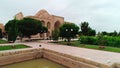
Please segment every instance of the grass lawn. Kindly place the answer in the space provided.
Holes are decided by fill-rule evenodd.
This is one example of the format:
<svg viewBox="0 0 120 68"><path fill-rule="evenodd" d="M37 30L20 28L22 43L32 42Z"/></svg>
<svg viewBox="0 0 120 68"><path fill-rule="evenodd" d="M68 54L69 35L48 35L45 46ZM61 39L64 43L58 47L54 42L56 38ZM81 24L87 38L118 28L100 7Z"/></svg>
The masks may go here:
<svg viewBox="0 0 120 68"><path fill-rule="evenodd" d="M29 48L31 47L21 44L17 44L17 45L14 46L16 47L12 47L12 45L2 46L0 46L0 51L7 50L16 49Z"/></svg>
<svg viewBox="0 0 120 68"><path fill-rule="evenodd" d="M5 40L0 40L0 44L3 44L8 42Z"/></svg>
<svg viewBox="0 0 120 68"><path fill-rule="evenodd" d="M120 48L114 47L104 46L106 47L102 49L98 48L101 46L97 45L93 45L85 44L80 44L79 41L72 41L70 46L74 46L84 48L92 49L101 50L105 51L116 52L120 53ZM56 43L59 44L67 45L67 42L62 41L60 42Z"/></svg>

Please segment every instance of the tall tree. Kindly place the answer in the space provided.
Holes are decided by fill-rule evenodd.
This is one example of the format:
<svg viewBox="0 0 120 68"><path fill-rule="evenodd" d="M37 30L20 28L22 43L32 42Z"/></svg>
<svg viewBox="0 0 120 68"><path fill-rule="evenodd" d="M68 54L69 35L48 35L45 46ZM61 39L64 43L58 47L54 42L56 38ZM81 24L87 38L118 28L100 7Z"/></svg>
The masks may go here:
<svg viewBox="0 0 120 68"><path fill-rule="evenodd" d="M8 41L16 42L14 41L16 40L18 33L18 28L17 24L18 20L14 19L9 21L8 22L5 26L5 29L8 34Z"/></svg>
<svg viewBox="0 0 120 68"><path fill-rule="evenodd" d="M83 22L80 24L81 30L81 34L87 36L95 36L96 35L96 31L93 29L89 27L89 23L87 22Z"/></svg>
<svg viewBox="0 0 120 68"><path fill-rule="evenodd" d="M71 38L74 38L76 35L77 33L78 35L79 27L73 23L65 23L61 26L60 27L60 36L67 39L68 40L68 44L70 44Z"/></svg>
<svg viewBox="0 0 120 68"><path fill-rule="evenodd" d="M87 34L88 36L89 24L88 22L82 22L81 25L80 24L82 34L86 36Z"/></svg>

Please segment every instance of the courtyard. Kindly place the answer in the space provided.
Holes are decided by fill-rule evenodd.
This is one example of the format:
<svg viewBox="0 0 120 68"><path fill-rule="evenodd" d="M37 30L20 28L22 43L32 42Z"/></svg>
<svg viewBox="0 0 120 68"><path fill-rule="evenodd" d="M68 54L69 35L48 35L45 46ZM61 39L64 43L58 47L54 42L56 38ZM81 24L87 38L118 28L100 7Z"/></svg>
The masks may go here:
<svg viewBox="0 0 120 68"><path fill-rule="evenodd" d="M76 61L83 62L83 63L88 64L88 68L90 64L91 65L92 65L94 67L109 68L114 67L112 68L117 67L119 68L120 56L120 54L119 53L109 52L97 50L95 50L83 48L74 47L62 45L60 44L48 43L47 41L45 42L41 41L43 42L30 42L16 43L17 44L23 44L33 48L34 49L42 48L50 51L55 51L53 52L59 53L66 57ZM24 49L14 49L16 50L12 50L0 51L0 54L2 54L0 60L2 60L2 56L6 56L6 52L8 57L10 55L8 54L15 51L18 52L16 51L21 51L23 50L24 52ZM25 48L25 50L28 50L32 48L30 48ZM86 67L83 65L80 66L84 66L83 68L87 68L87 65L86 66ZM9 44L9 45L13 45L11 44L13 43ZM1 62L1 64L3 63L5 62ZM91 66L89 67L93 68ZM7 43L6 45L8 45ZM19 52L18 53L19 55Z"/></svg>
<svg viewBox="0 0 120 68"><path fill-rule="evenodd" d="M75 0L29 0L18 0L20 1L14 0L0 0L0 54L0 68L120 68L120 14L120 2L117 0Z"/></svg>

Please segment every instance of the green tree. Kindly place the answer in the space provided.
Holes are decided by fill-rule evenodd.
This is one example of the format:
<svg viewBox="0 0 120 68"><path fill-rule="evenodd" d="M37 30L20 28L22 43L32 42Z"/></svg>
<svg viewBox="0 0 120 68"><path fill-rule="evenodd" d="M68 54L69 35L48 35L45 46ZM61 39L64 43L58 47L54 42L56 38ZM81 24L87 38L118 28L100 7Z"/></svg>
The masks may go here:
<svg viewBox="0 0 120 68"><path fill-rule="evenodd" d="M96 35L96 31L92 29L91 29L88 31L88 35L91 36L95 36Z"/></svg>
<svg viewBox="0 0 120 68"><path fill-rule="evenodd" d="M18 20L14 19L9 21L8 22L5 26L5 29L8 34L8 41L16 42L14 41L16 40L18 33L18 28L17 24Z"/></svg>
<svg viewBox="0 0 120 68"><path fill-rule="evenodd" d="M41 30L39 32L40 34L45 33L49 32L48 31L48 28L44 26L42 26Z"/></svg>
<svg viewBox="0 0 120 68"><path fill-rule="evenodd" d="M2 29L0 27L0 40L3 36L2 33Z"/></svg>
<svg viewBox="0 0 120 68"><path fill-rule="evenodd" d="M96 35L96 31L93 29L89 27L89 23L87 22L83 22L80 24L81 30L81 34L87 36L95 36Z"/></svg>
<svg viewBox="0 0 120 68"><path fill-rule="evenodd" d="M61 26L60 27L60 35L62 38L66 38L68 40L68 44L70 44L71 38L74 38L76 35L77 33L78 35L79 27L73 23L65 23Z"/></svg>
<svg viewBox="0 0 120 68"><path fill-rule="evenodd" d="M34 19L28 18L24 18L18 22L18 27L20 32L23 38L25 36L29 38L30 40L31 36L32 35L36 35L38 33L40 33L38 32L42 29L42 25L40 21Z"/></svg>
<svg viewBox="0 0 120 68"><path fill-rule="evenodd" d="M102 35L108 35L108 34L105 30L104 32L103 30Z"/></svg>
<svg viewBox="0 0 120 68"><path fill-rule="evenodd" d="M117 36L117 34L116 29L113 33L113 36Z"/></svg>
<svg viewBox="0 0 120 68"><path fill-rule="evenodd" d="M88 36L89 24L88 22L82 22L81 25L80 24L82 34L86 36L87 34Z"/></svg>
<svg viewBox="0 0 120 68"><path fill-rule="evenodd" d="M119 31L118 36L120 36L120 32Z"/></svg>
<svg viewBox="0 0 120 68"><path fill-rule="evenodd" d="M56 30L52 31L52 38L54 41L58 41L59 37L59 30L58 29L54 29Z"/></svg>
<svg viewBox="0 0 120 68"><path fill-rule="evenodd" d="M41 34L46 33L48 32L48 28L44 26L42 26L41 30L39 32L40 38L41 36Z"/></svg>

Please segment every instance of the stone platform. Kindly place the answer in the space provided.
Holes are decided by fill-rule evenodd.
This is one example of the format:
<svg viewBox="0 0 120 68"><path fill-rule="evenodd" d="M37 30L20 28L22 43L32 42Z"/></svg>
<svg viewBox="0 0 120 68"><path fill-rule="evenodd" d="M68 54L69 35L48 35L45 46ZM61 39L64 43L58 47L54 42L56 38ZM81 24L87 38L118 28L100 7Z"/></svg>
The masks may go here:
<svg viewBox="0 0 120 68"><path fill-rule="evenodd" d="M21 55L21 57L26 54L27 59L29 57L28 61L29 59L33 59L37 57L35 56L39 57L43 57L56 62L71 68L120 68L120 53L117 53L102 51L89 49L74 47L62 45L53 44L49 43L40 43L34 42L30 42L28 43L21 43L32 47L33 47L33 50L29 50L29 48L24 50L24 49L5 51L1 52L3 51L0 52L1 57L0 55L0 65L3 61L3 58L3 57L8 56L9 56L9 53L12 57L15 53L17 57L19 55ZM25 61L25 56L23 58ZM22 58L18 57L20 58L19 60L21 59L22 61ZM42 45L40 48L39 45ZM4 59L8 59L6 58L4 58ZM15 59L14 57L13 60ZM14 53L11 53L12 52Z"/></svg>

